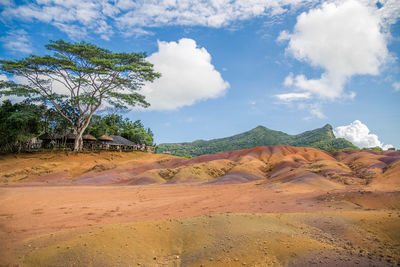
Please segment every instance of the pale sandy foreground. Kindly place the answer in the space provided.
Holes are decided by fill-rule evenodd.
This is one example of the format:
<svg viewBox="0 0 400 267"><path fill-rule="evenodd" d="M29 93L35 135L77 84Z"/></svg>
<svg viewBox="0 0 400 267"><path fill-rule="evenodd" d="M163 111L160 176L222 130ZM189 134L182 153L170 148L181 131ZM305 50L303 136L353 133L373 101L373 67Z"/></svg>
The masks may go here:
<svg viewBox="0 0 400 267"><path fill-rule="evenodd" d="M0 189L0 265L21 266L281 266L394 266L400 263L400 223L399 162L395 160L398 155L350 154L352 161L345 157L339 159L315 150L291 150L279 159L274 151L271 157L266 157L251 150L223 158L183 160L163 155L127 154L109 154L59 157L30 155L0 159L0 172L4 184ZM129 181L158 180L156 174L167 181L190 176L190 180L185 183L160 183L131 186ZM367 183L357 170L368 166L377 174L373 177L370 170ZM339 178L323 174L325 169L331 170L333 165L341 169ZM254 177L239 183L236 176L239 170L247 177ZM30 174L36 166L47 167L44 173ZM266 174L262 179L253 179L260 171ZM97 177L101 177L99 186L92 186ZM297 166L286 163L290 159L301 164ZM61 172L69 174L61 178ZM379 165L376 160L387 163Z"/></svg>

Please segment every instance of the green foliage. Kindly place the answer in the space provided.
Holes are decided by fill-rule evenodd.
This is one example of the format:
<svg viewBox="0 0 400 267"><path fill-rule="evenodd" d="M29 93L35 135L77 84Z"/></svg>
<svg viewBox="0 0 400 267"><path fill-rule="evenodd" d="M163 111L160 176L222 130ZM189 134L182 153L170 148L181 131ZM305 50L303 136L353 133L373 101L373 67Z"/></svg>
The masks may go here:
<svg viewBox="0 0 400 267"><path fill-rule="evenodd" d="M175 154L166 153L169 155L171 155L184 158L188 158L189 159L194 157L190 155L185 155L177 153Z"/></svg>
<svg viewBox="0 0 400 267"><path fill-rule="evenodd" d="M53 55L38 56L34 55L18 60L0 60L0 73L23 78L29 83L17 83L13 81L0 81L0 95L14 95L25 96L32 101L39 100L52 104L57 111L75 130L78 134L75 150L80 150L79 146L80 142L79 137L87 127L94 113L105 102L116 109L122 109L137 105L148 108L149 104L145 100L144 96L137 92L145 81L152 81L161 75L153 71L153 65L146 61L145 53L114 53L108 50L89 43L71 43L60 40L50 42L46 47ZM55 90L55 84L64 88L65 92L61 94L60 90Z"/></svg>
<svg viewBox="0 0 400 267"><path fill-rule="evenodd" d="M39 106L30 104L26 101L19 103L13 105L9 100L5 100L0 107L0 151L7 152L18 152L26 147L31 139L39 135L45 127L45 123L42 118L46 112L46 106L42 105Z"/></svg>
<svg viewBox="0 0 400 267"><path fill-rule="evenodd" d="M291 135L278 131L271 130L262 126L259 126L247 132L229 137L211 140L207 141L203 140L199 140L188 143L162 144L157 147L157 153L166 153L197 156L205 154L211 154L224 151L252 148L257 146L280 145L288 145L302 147L313 147L329 151L337 149L356 149L358 148L348 141L342 138L335 138L332 131L332 127L328 124L321 128L312 131L308 131L297 135Z"/></svg>
<svg viewBox="0 0 400 267"><path fill-rule="evenodd" d="M119 135L133 142L141 144L144 143L148 145L152 146L154 141L153 138L153 134L150 128L145 129L143 124L139 119L133 122L127 118L123 119L124 118L120 115L112 113L102 117L98 115L94 115L91 122L86 130L86 133L89 133L97 138L98 137L104 134L113 135Z"/></svg>
<svg viewBox="0 0 400 267"><path fill-rule="evenodd" d="M383 151L383 149L381 147L377 146L375 147L368 148L368 150L375 151Z"/></svg>
<svg viewBox="0 0 400 267"><path fill-rule="evenodd" d="M40 105L30 104L27 100L20 103L12 104L9 100L5 100L0 107L0 152L19 152L28 148L29 143L31 139L37 137L45 132L52 134L63 135L70 129L69 122L64 119L57 111L44 105ZM149 145L153 146L153 134L150 128L145 129L143 123L139 120L132 122L127 118L123 119L122 115L114 114L110 114L102 117L98 115L94 115L89 127L86 132L89 132L96 137L98 137L106 133L113 135L120 135L136 143Z"/></svg>

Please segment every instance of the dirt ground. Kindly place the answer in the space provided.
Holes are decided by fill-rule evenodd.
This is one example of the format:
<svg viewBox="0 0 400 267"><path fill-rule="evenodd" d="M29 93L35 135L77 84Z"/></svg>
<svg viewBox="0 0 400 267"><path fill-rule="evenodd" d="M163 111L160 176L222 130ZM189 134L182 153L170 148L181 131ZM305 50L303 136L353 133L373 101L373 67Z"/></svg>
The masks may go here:
<svg viewBox="0 0 400 267"><path fill-rule="evenodd" d="M0 190L0 266L357 266L395 266L400 264L400 201L398 164L393 155L357 154L335 155L315 154L316 150L307 150L301 157L307 159L307 163L299 160L299 151L283 152L285 160L270 156L280 152L274 151L266 156L258 151L251 150L234 154L195 158L188 160L165 155L154 155L143 153L115 153L78 155L52 154L9 156L0 159L0 176L3 184ZM324 174L333 164L347 172L346 179L353 179L351 183ZM261 179L245 179L240 181L236 178L261 175L260 171L266 175ZM194 175L184 183L168 183L172 178L182 182L184 175ZM159 181L152 184L137 185L137 181ZM34 169L47 168L45 172L31 173ZM370 176L359 182L365 174L366 165ZM265 168L260 168L259 161L265 162ZM160 172L163 180L154 179ZM387 161L384 166L376 163ZM208 175L207 180L199 176ZM377 175L371 175L372 168ZM293 162L301 162L295 167ZM289 156L292 162L287 164Z"/></svg>

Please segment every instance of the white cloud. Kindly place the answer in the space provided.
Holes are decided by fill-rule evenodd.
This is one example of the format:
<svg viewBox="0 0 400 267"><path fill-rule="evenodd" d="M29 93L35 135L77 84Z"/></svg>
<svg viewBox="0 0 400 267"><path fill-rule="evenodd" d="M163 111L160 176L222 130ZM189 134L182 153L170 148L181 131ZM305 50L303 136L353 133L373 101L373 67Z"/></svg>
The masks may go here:
<svg viewBox="0 0 400 267"><path fill-rule="evenodd" d="M3 42L3 46L7 49L14 52L27 53L31 53L32 51L32 47L31 47L27 32L21 29L22 30L11 31L7 32L6 36L0 38L0 41Z"/></svg>
<svg viewBox="0 0 400 267"><path fill-rule="evenodd" d="M273 0L269 1L257 0L236 0L232 1L224 0L194 1L186 1L180 0L176 1L162 0L150 0L140 3L132 3L132 1L124 1L124 5L128 11L117 19L123 25L127 26L152 27L164 25L180 25L197 26L220 27L225 26L237 20L245 20L253 17L269 15L273 16L287 12L291 8L310 2L309 0Z"/></svg>
<svg viewBox="0 0 400 267"><path fill-rule="evenodd" d="M385 145L380 141L377 135L371 133L367 126L360 121L356 120L348 125L336 127L333 132L337 138L344 138L360 148L366 148L379 146L385 150L394 146L390 145L391 144Z"/></svg>
<svg viewBox="0 0 400 267"><path fill-rule="evenodd" d="M11 6L13 2L12 0L0 0L0 6L7 6L5 7L10 6Z"/></svg>
<svg viewBox="0 0 400 267"><path fill-rule="evenodd" d="M155 110L173 110L185 106L191 105L198 101L223 96L229 87L229 83L223 80L220 73L214 67L211 62L211 56L205 48L199 48L194 40L185 38L175 42L166 42L158 41L159 50L147 58L154 66L154 70L161 73L161 77L153 82L145 85L140 92L146 96L146 100L151 104L150 109Z"/></svg>
<svg viewBox="0 0 400 267"><path fill-rule="evenodd" d="M118 29L124 33L134 31L138 32L142 31L146 32L145 28L172 25L219 27L227 26L238 20L246 20L254 17L267 16L273 18L288 11L312 2L312 0L212 0L199 1L177 0L149 0L143 1L123 0L115 1L93 0L68 0L64 1L58 0L35 0L16 5L12 4L6 5L1 14L3 18L9 18L19 20L32 20L46 23L71 26L57 27L64 31L70 36L78 31L71 31L71 27L85 28L86 32L93 32L100 35L104 40L109 38L114 34L114 29ZM1 0L0 4L12 2L8 0Z"/></svg>
<svg viewBox="0 0 400 267"><path fill-rule="evenodd" d="M21 5L11 5L5 8L1 13L3 18L31 21L37 21L51 24L67 34L71 39L76 40L85 37L88 31L91 31L100 35L100 37L107 40L113 33L112 27L107 22L107 16L112 16L112 13L104 2L105 1L87 1L83 0L79 1L41 0L36 0L37 3L33 2Z"/></svg>
<svg viewBox="0 0 400 267"><path fill-rule="evenodd" d="M266 17L265 25L276 22L279 16L301 7L311 7L317 5L320 1L308 0L208 0L199 1L177 0L148 0L144 1L124 0L113 1L97 0L40 0L15 2L11 0L0 0L0 6L4 6L1 15L3 19L38 21L51 24L60 23L64 25L70 24L82 28L88 33L92 32L107 40L113 35L116 30L123 33L129 32L134 29L138 31L148 31L144 28L158 27L169 25L201 26L214 27L234 26L234 22L246 20L256 17ZM400 12L398 0L379 0L384 5L377 12L385 23L394 23ZM364 3L375 4L374 0L360 0ZM69 36L74 33L78 31L68 31ZM65 27L58 29L67 30L71 28Z"/></svg>
<svg viewBox="0 0 400 267"><path fill-rule="evenodd" d="M321 106L318 104L311 104L310 107L310 114L313 116L318 117L316 118L322 119L326 118L326 117L322 111L321 110Z"/></svg>
<svg viewBox="0 0 400 267"><path fill-rule="evenodd" d="M65 24L57 22L56 22L52 24L60 30L60 31L64 32L73 40L78 41L85 37L87 34L87 32L85 28L77 26L78 25Z"/></svg>
<svg viewBox="0 0 400 267"><path fill-rule="evenodd" d="M394 82L392 85L395 91L400 91L400 82Z"/></svg>
<svg viewBox="0 0 400 267"><path fill-rule="evenodd" d="M279 94L274 97L278 98L280 100L287 102L289 102L297 100L310 99L311 95L311 94L306 92L304 93L293 93Z"/></svg>
<svg viewBox="0 0 400 267"><path fill-rule="evenodd" d="M378 75L380 66L388 59L387 36L382 31L383 19L375 5L369 5L366 1L348 0L325 3L321 6L299 15L293 33L282 32L277 40L290 40L286 51L297 59L308 63L313 67L322 68L324 71L319 79L310 79L303 75L298 75L289 79L290 83L295 89L308 92L320 98L333 100L344 96L343 89L346 81L354 75ZM289 84L286 80L284 84Z"/></svg>

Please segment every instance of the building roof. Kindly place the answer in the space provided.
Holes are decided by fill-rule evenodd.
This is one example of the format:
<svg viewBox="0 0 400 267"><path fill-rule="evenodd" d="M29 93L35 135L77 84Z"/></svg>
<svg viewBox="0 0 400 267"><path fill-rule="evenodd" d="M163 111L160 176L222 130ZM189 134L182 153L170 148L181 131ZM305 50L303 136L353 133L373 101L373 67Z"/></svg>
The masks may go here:
<svg viewBox="0 0 400 267"><path fill-rule="evenodd" d="M131 141L121 136L119 136L111 135L111 136L113 140L114 141L107 142L107 144L118 145L124 145L133 146L136 144Z"/></svg>
<svg viewBox="0 0 400 267"><path fill-rule="evenodd" d="M67 139L75 139L76 137L77 136L73 133L70 133L65 136Z"/></svg>
<svg viewBox="0 0 400 267"><path fill-rule="evenodd" d="M53 139L53 136L46 132L46 133L43 134L38 137L39 139L44 140L49 140Z"/></svg>
<svg viewBox="0 0 400 267"><path fill-rule="evenodd" d="M113 138L112 137L107 135L108 134L105 134L103 135L99 137L98 136L98 140L103 141L111 141L109 142L113 141Z"/></svg>
<svg viewBox="0 0 400 267"><path fill-rule="evenodd" d="M96 141L97 139L93 136L89 134L84 135L82 138L84 139L82 140Z"/></svg>

